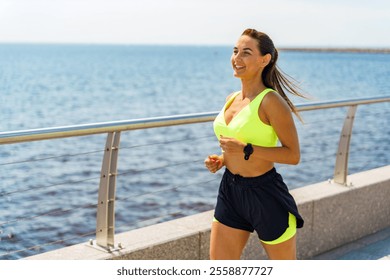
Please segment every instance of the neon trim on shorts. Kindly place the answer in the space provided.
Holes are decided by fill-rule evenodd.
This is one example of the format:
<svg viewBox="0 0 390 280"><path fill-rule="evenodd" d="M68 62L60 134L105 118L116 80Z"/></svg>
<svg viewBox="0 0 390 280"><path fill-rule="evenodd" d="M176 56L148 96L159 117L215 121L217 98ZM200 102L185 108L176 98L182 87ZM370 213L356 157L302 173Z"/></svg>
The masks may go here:
<svg viewBox="0 0 390 280"><path fill-rule="evenodd" d="M259 240L262 242L266 244L272 245L279 244L290 239L291 238L296 234L297 227L296 218L294 215L289 212L289 226L283 234L278 238L272 241L267 241ZM213 222L219 222L214 216L213 218Z"/></svg>
<svg viewBox="0 0 390 280"><path fill-rule="evenodd" d="M289 226L283 234L278 238L272 241L267 241L259 240L262 242L266 244L272 245L279 244L288 240L293 237L296 233L297 228L296 217L292 214L289 211Z"/></svg>

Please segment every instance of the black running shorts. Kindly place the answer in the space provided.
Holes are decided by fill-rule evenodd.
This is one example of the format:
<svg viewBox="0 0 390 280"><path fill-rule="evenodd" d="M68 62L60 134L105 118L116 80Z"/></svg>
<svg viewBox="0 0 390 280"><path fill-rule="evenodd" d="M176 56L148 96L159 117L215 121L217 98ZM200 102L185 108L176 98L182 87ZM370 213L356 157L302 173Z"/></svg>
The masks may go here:
<svg viewBox="0 0 390 280"><path fill-rule="evenodd" d="M288 222L289 212L295 216L297 221L297 228L302 227L304 222L298 211L296 204L280 174L274 168L262 175L257 177L244 177L232 174L227 168L221 180L214 216L219 222L227 226L251 232L256 231L260 239L264 241L272 241L276 239L284 233L288 227Z"/></svg>

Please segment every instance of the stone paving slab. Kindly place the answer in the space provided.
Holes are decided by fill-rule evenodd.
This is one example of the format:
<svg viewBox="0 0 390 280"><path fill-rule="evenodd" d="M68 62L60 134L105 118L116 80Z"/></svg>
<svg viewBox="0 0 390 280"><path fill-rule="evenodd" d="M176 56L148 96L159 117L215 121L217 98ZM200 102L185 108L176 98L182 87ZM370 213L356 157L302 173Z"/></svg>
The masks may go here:
<svg viewBox="0 0 390 280"><path fill-rule="evenodd" d="M380 231L371 235L362 238L325 253L319 255L313 258L315 260L381 260L390 260L390 227Z"/></svg>

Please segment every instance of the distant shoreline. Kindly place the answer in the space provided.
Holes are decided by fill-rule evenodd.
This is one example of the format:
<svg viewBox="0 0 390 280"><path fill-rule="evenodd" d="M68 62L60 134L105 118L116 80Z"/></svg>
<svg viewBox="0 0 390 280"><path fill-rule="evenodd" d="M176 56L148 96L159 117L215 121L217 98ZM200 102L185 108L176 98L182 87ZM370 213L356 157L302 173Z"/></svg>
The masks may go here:
<svg viewBox="0 0 390 280"><path fill-rule="evenodd" d="M286 47L284 48L279 48L279 50L284 51L305 52L330 52L349 53L373 53L390 54L390 48L298 48Z"/></svg>
<svg viewBox="0 0 390 280"><path fill-rule="evenodd" d="M109 46L120 47L124 46L126 47L130 46L141 47L156 47L160 46L165 47L230 47L231 46L223 45L186 45L152 44L108 44L90 43L92 44L84 43L39 43L17 42L0 42L0 46L64 46ZM327 53L325 52L334 53L371 53L386 54L390 54L390 48L377 48L373 47L371 48L337 47L281 47L277 49L281 51L302 52L316 52Z"/></svg>

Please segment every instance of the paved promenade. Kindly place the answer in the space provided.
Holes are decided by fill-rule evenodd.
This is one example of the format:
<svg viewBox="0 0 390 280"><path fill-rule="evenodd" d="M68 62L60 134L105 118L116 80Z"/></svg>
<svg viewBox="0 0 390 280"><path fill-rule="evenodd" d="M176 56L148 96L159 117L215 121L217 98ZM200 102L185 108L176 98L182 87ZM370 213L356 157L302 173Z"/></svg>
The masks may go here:
<svg viewBox="0 0 390 280"><path fill-rule="evenodd" d="M390 227L373 234L365 237L350 243L344 245L338 248L325 253L319 255L313 258L315 260L390 260Z"/></svg>

